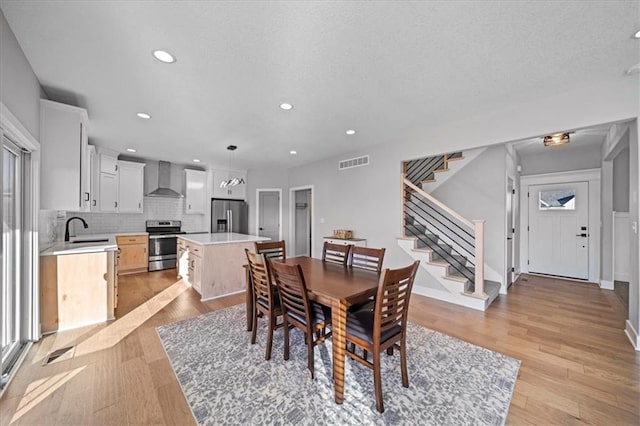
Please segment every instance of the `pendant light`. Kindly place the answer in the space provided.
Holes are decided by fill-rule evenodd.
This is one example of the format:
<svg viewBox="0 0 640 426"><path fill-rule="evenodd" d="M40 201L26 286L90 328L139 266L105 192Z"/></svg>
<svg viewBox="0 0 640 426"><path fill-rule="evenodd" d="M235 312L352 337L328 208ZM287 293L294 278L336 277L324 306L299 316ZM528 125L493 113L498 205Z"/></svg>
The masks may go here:
<svg viewBox="0 0 640 426"><path fill-rule="evenodd" d="M220 184L220 188L225 188L231 186L235 186L245 184L245 182L243 178L234 177L236 178L230 178L221 182ZM226 149L229 151L229 166L231 169L232 165L232 157L233 151L237 150L237 146L233 145L229 145Z"/></svg>

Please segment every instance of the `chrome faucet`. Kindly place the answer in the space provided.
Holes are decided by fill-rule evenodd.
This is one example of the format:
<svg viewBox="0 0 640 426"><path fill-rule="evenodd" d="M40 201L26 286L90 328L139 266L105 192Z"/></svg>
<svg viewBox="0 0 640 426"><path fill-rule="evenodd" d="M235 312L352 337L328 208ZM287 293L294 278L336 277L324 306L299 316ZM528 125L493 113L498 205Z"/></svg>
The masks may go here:
<svg viewBox="0 0 640 426"><path fill-rule="evenodd" d="M85 229L89 228L86 222L83 218L75 216L70 218L66 221L65 232L65 236L64 241L67 242L69 241L69 224L72 220L76 219L80 220L83 224Z"/></svg>

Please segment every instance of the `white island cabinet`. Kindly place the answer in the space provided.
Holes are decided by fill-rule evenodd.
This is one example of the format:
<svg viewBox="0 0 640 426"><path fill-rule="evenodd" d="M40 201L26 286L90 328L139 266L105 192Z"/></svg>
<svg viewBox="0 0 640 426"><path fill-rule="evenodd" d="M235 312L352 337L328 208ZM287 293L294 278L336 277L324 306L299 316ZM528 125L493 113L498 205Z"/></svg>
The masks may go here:
<svg viewBox="0 0 640 426"><path fill-rule="evenodd" d="M41 100L40 106L41 168L40 206L42 209L75 211L89 211L91 202L90 173L90 160L87 131L88 117L87 110L47 100Z"/></svg>
<svg viewBox="0 0 640 426"><path fill-rule="evenodd" d="M178 277L188 282L201 296L204 301L239 292L245 291L245 273L244 266L247 262L245 248L254 251L254 242L270 240L268 238L236 233L211 233L207 234L178 235Z"/></svg>

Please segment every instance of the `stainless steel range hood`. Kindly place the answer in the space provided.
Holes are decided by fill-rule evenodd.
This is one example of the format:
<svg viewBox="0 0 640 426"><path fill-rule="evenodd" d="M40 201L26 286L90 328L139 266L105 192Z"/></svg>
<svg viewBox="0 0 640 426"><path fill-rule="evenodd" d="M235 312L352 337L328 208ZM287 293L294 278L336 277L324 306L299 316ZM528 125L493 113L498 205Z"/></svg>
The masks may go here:
<svg viewBox="0 0 640 426"><path fill-rule="evenodd" d="M158 188L151 192L146 195L152 197L179 198L181 198L184 196L170 188L171 178L171 163L166 161L159 161L158 170Z"/></svg>

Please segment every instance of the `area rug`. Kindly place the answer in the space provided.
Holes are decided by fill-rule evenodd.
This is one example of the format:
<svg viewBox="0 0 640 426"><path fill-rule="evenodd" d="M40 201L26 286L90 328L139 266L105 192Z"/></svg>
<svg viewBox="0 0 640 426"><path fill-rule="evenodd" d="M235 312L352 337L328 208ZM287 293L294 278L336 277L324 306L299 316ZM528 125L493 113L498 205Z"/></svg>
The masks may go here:
<svg viewBox="0 0 640 426"><path fill-rule="evenodd" d="M399 354L381 356L382 383L385 413L376 412L372 371L352 360L346 358L344 404L335 404L332 378L331 339L315 349L315 379L311 380L306 370L307 355L302 333L297 330L291 331L291 355L289 361L283 361L283 333L281 329L275 332L271 361L265 361L266 320L259 320L256 345L250 345L250 333L246 331L244 306L236 306L160 327L157 331L196 420L201 425L239 424L246 425L363 425L501 425L505 422L519 367L520 361L414 324L409 323L407 340L409 388L402 388Z"/></svg>

